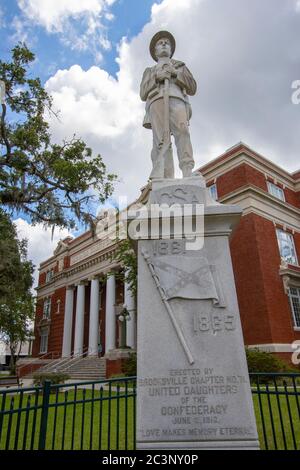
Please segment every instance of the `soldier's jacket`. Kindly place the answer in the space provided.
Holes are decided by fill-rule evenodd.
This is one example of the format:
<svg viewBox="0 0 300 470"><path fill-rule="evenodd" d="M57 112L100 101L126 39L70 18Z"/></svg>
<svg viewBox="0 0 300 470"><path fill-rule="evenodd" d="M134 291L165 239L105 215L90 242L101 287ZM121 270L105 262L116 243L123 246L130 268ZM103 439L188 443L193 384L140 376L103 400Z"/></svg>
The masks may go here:
<svg viewBox="0 0 300 470"><path fill-rule="evenodd" d="M188 68L187 68L183 62L171 59L171 63L177 72L177 77L171 79L170 83L169 96L183 100L187 106L187 118L190 119L191 115L191 108L189 102L188 95L193 96L197 90L197 84ZM147 68L144 72L140 88L140 96L142 101L146 101L146 112L143 124L144 127L151 129L151 125L149 113L150 105L155 101L159 99L163 99L164 89L164 84L156 81L156 73L158 65Z"/></svg>

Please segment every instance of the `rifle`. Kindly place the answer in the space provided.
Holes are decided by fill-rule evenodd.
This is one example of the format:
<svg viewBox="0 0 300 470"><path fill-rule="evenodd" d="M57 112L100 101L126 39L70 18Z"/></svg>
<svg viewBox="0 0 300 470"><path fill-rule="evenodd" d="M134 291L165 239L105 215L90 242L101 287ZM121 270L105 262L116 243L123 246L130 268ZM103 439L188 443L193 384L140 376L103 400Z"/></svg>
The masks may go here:
<svg viewBox="0 0 300 470"><path fill-rule="evenodd" d="M161 149L150 176L150 179L157 178L164 178L164 165L165 159L172 145L171 143L170 122L170 110L169 108L170 98L169 94L170 82L169 78L165 78L164 83L164 126L163 141Z"/></svg>

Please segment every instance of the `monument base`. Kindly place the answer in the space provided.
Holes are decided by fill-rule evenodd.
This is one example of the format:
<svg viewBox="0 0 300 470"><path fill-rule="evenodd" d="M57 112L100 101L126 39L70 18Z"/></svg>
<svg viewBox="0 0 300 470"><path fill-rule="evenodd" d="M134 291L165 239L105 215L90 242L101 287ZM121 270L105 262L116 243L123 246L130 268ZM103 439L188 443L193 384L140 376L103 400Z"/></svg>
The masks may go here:
<svg viewBox="0 0 300 470"><path fill-rule="evenodd" d="M178 239L171 233L168 239L156 233L154 239L143 239L138 241L138 318L137 399L137 449L259 449L258 439L238 306L228 239L233 228L240 219L241 211L238 207L211 203L209 195L201 180L194 178L168 181L158 180L153 182L148 205L162 203L204 205L204 230L199 229L198 243L204 235L204 245L199 248L199 243L195 244L196 249L185 239ZM177 230L179 225L173 221L169 226Z"/></svg>
<svg viewBox="0 0 300 470"><path fill-rule="evenodd" d="M202 442L200 441L194 442L178 441L166 442L145 443L139 442L137 444L137 450L203 450L259 450L259 441L242 441L238 442L226 441L210 442L206 441Z"/></svg>

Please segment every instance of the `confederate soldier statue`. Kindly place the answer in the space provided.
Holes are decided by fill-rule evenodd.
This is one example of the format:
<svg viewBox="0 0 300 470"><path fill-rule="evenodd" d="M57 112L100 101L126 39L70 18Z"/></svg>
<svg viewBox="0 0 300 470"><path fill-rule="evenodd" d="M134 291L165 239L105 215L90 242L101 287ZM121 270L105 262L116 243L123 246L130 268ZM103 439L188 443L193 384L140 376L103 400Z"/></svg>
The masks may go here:
<svg viewBox="0 0 300 470"><path fill-rule="evenodd" d="M146 114L143 124L145 128L152 129L153 135L153 147L151 155L153 168L150 178L174 178L174 167L170 135L174 136L179 161L179 165L184 177L191 177L194 166L193 152L189 132L189 121L192 114L188 96L196 95L197 85L191 73L183 62L172 59L176 45L173 35L166 31L159 31L152 39L150 45L150 52L153 59L158 63L154 66L146 69L143 76L140 91L141 99L146 102Z"/></svg>

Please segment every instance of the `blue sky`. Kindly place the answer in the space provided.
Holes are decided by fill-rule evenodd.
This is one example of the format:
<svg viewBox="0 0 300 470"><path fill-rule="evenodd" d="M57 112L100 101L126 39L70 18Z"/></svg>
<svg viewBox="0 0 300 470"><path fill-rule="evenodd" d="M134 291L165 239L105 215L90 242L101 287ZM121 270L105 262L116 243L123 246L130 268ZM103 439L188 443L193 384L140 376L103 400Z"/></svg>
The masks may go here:
<svg viewBox="0 0 300 470"><path fill-rule="evenodd" d="M75 51L63 45L60 39L61 35L57 33L49 33L43 26L27 20L26 16L18 4L18 0L0 0L0 7L3 13L4 23L0 29L0 48L1 58L5 58L9 57L10 50L15 45L17 40L22 40L22 34L16 35L16 29L14 21L18 18L23 24L24 31L28 36L26 41L31 49L36 53L37 60L33 70L44 82L58 69L68 68L75 63L79 63L85 70L95 64L95 58L90 51ZM145 24L149 21L153 3L159 4L162 0L116 0L109 9L109 12L114 15L114 19L110 20L102 18L102 22L104 27L104 33L109 39L112 47L108 50L104 50L99 46L103 55L103 59L100 64L112 75L115 75L119 67L115 60L117 53L117 46L125 35L129 40L140 32ZM78 19L70 20L74 26L78 35L84 32L84 25L82 20ZM60 0L53 0L54 3Z"/></svg>
<svg viewBox="0 0 300 470"><path fill-rule="evenodd" d="M149 41L159 29L167 29L175 35L177 46L174 58L185 61L198 83L198 92L191 100L193 115L190 126L196 168L221 154L241 140L267 158L291 172L299 170L300 105L292 104L292 83L300 78L300 0L48 0L0 0L0 57L5 60L16 41L24 38L37 57L31 73L41 78L48 92L52 95L55 109L60 111L60 121L51 118L49 122L53 140L60 142L77 134L97 153L101 154L109 170L120 175L114 197L126 196L129 203L139 196L140 190L147 182L151 169L151 157L152 133L143 128L144 105L139 98L139 86L144 69L153 63L149 53ZM51 233L46 236L41 226L32 227L27 221L19 219L19 224L28 238L33 259L36 264L50 255L58 239L66 234L57 234L51 243ZM177 158L174 154L176 170L179 177Z"/></svg>
<svg viewBox="0 0 300 470"><path fill-rule="evenodd" d="M34 21L29 21L19 4L18 0L0 0L0 6L2 17L0 32L0 51L2 60L9 60L12 47L19 41L25 41L28 46L36 54L36 59L31 68L31 74L40 77L44 84L58 69L68 69L74 64L79 64L85 71L99 62L91 50L74 50L63 44L60 32L50 32L42 25ZM119 69L116 59L118 55L118 46L124 36L129 41L140 32L145 24L150 20L152 3L160 4L161 0L120 0L116 0L109 8L109 14L114 16L111 20L101 16L101 28L105 37L109 38L110 46L107 50L99 45L99 50L102 54L101 65L110 75L115 77ZM69 18L68 21L72 24L77 35L84 34L86 25L84 18ZM23 219L29 220L21 211L20 215ZM17 23L21 30L17 32ZM80 227L79 232L85 228Z"/></svg>

